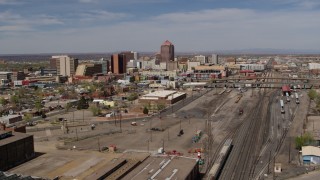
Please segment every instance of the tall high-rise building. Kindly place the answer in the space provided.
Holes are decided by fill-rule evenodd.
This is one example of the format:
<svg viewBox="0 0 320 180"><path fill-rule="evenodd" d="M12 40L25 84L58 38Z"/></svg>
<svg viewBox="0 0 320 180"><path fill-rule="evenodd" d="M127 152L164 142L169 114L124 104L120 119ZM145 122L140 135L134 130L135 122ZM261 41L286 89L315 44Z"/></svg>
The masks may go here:
<svg viewBox="0 0 320 180"><path fill-rule="evenodd" d="M119 53L125 55L126 59L127 64L130 60L137 60L138 58L138 53L133 51L127 51Z"/></svg>
<svg viewBox="0 0 320 180"><path fill-rule="evenodd" d="M107 74L110 70L110 66L109 68L110 64L110 60L104 59L106 58L102 58L101 57L100 62L102 65L102 72L103 74Z"/></svg>
<svg viewBox="0 0 320 180"><path fill-rule="evenodd" d="M56 59L57 74L59 75L66 76L71 76L75 75L75 72L78 65L78 59L72 58L66 55L63 55L59 56L52 56L52 59Z"/></svg>
<svg viewBox="0 0 320 180"><path fill-rule="evenodd" d="M165 62L174 61L174 46L170 41L166 40L161 46L161 52L160 50L161 58L161 62Z"/></svg>
<svg viewBox="0 0 320 180"><path fill-rule="evenodd" d="M50 60L50 64L49 65L50 69L57 69L57 64L58 58L51 58Z"/></svg>
<svg viewBox="0 0 320 180"><path fill-rule="evenodd" d="M216 54L212 54L212 58L211 63L214 64L219 64L218 57L218 55Z"/></svg>
<svg viewBox="0 0 320 180"><path fill-rule="evenodd" d="M112 73L117 74L122 74L126 73L126 67L127 63L126 60L126 56L123 54L115 54L111 55L111 69Z"/></svg>

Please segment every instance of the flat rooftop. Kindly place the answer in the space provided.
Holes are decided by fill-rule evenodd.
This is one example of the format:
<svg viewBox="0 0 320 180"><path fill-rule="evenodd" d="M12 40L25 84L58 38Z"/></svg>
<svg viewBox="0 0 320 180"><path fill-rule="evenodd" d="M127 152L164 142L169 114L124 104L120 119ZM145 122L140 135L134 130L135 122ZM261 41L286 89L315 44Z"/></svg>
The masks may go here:
<svg viewBox="0 0 320 180"><path fill-rule="evenodd" d="M13 173L36 176L46 178L52 179L59 176L61 180L70 179L81 179L86 180L97 179L106 173L109 173L113 171L113 169L120 169L111 177L116 177L127 171L123 166L117 168L117 166L125 161L135 160L136 161L142 161L150 155L147 153L136 153L132 154L112 153L103 153L95 151L88 151L66 150L56 150L54 151L50 151L50 153L44 154L17 167L10 170L9 172Z"/></svg>
<svg viewBox="0 0 320 180"><path fill-rule="evenodd" d="M12 132L12 136L8 137L5 138L0 140L0 146L3 146L19 140L32 136L34 135L25 134L25 133ZM0 130L0 134L3 134L8 131L4 131Z"/></svg>
<svg viewBox="0 0 320 180"><path fill-rule="evenodd" d="M177 92L177 91L164 90L162 91L156 91L145 95L142 97L166 97Z"/></svg>
<svg viewBox="0 0 320 180"><path fill-rule="evenodd" d="M188 83L184 83L183 86L203 86L207 85L207 82L192 82Z"/></svg>
<svg viewBox="0 0 320 180"><path fill-rule="evenodd" d="M192 158L188 158L175 156L152 156L147 159L122 179L125 180L129 180L152 179L167 179L165 178L174 179L185 179L194 168L197 164L197 160Z"/></svg>

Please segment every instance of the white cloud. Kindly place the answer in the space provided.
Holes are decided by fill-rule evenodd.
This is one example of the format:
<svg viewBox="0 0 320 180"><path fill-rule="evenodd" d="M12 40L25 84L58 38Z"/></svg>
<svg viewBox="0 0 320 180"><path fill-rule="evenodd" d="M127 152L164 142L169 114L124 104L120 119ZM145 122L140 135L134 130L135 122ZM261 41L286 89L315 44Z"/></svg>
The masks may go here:
<svg viewBox="0 0 320 180"><path fill-rule="evenodd" d="M78 16L80 16L80 20L85 21L102 20L118 20L129 16L128 14L122 13L115 13L107 11L90 11L88 12L82 13Z"/></svg>
<svg viewBox="0 0 320 180"><path fill-rule="evenodd" d="M274 2L279 4L292 5L297 8L300 9L312 9L316 8L320 6L320 4L319 0L271 0Z"/></svg>
<svg viewBox="0 0 320 180"><path fill-rule="evenodd" d="M16 0L0 0L0 5L14 5L23 4L23 2Z"/></svg>
<svg viewBox="0 0 320 180"><path fill-rule="evenodd" d="M254 14L254 10L245 9L241 9L231 8L229 9L212 9L204 10L193 12L171 13L160 15L156 17L153 18L153 20L158 21L167 21L175 23L185 23L198 22L219 21L226 21L230 20L235 21L239 19L244 19L250 17Z"/></svg>
<svg viewBox="0 0 320 180"><path fill-rule="evenodd" d="M6 32L21 31L32 31L33 29L31 27L27 26L11 25L6 25L8 26L0 26L0 32Z"/></svg>
<svg viewBox="0 0 320 180"><path fill-rule="evenodd" d="M28 30L34 29L36 29L31 27L38 26L56 25L60 25L64 23L60 20L54 17L46 15L33 15L28 17L13 13L9 11L4 11L6 12L0 12L0 23L2 24L6 24L7 27L17 27L16 32L19 28L18 27L21 27L23 32L25 29L25 27L29 27ZM3 28L3 32L5 28Z"/></svg>
<svg viewBox="0 0 320 180"><path fill-rule="evenodd" d="M97 0L79 0L79 2L84 3L97 3L99 1Z"/></svg>

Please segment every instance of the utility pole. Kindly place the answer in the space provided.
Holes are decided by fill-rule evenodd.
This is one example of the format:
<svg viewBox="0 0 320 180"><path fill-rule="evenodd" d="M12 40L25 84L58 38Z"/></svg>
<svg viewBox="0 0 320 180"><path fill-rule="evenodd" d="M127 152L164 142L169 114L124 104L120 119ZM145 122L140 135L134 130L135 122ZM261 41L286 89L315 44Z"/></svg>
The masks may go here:
<svg viewBox="0 0 320 180"><path fill-rule="evenodd" d="M122 134L122 125L121 120L122 122L122 118L121 109L120 112L119 116L121 117L119 117L120 123L120 131Z"/></svg>
<svg viewBox="0 0 320 180"><path fill-rule="evenodd" d="M116 114L114 110L112 114L113 115L115 124L115 126L117 126L116 119Z"/></svg>
<svg viewBox="0 0 320 180"><path fill-rule="evenodd" d="M253 97L253 87L250 89L252 89L251 93L251 97Z"/></svg>
<svg viewBox="0 0 320 180"><path fill-rule="evenodd" d="M73 112L73 121L72 121L74 124L74 109Z"/></svg>
<svg viewBox="0 0 320 180"><path fill-rule="evenodd" d="M77 128L76 126L76 139L78 142L78 137Z"/></svg>
<svg viewBox="0 0 320 180"><path fill-rule="evenodd" d="M83 112L83 123L84 121L84 108L82 112Z"/></svg>
<svg viewBox="0 0 320 180"><path fill-rule="evenodd" d="M289 154L288 152L289 156L288 162L290 165L291 161L291 138L289 136Z"/></svg>
<svg viewBox="0 0 320 180"><path fill-rule="evenodd" d="M150 140L152 143L152 129L151 131L152 125L152 118L150 118L150 122L149 120L150 123L149 124L150 128L149 126L150 134Z"/></svg>
<svg viewBox="0 0 320 180"><path fill-rule="evenodd" d="M165 151L164 148L164 139L162 139L162 143L163 153Z"/></svg>
<svg viewBox="0 0 320 180"><path fill-rule="evenodd" d="M168 142L169 140L169 127L167 130L168 138Z"/></svg>
<svg viewBox="0 0 320 180"><path fill-rule="evenodd" d="M150 140L147 140L147 150L149 153L149 144Z"/></svg>
<svg viewBox="0 0 320 180"><path fill-rule="evenodd" d="M99 138L98 136L98 147L99 153L101 151L100 147L100 143Z"/></svg>
<svg viewBox="0 0 320 180"><path fill-rule="evenodd" d="M275 179L275 170L274 172L275 166L275 155L274 158L274 164L272 172L273 170L273 179Z"/></svg>
<svg viewBox="0 0 320 180"><path fill-rule="evenodd" d="M268 168L267 174L271 173L270 172L270 168L271 154L271 149L269 155L268 167L267 170Z"/></svg>

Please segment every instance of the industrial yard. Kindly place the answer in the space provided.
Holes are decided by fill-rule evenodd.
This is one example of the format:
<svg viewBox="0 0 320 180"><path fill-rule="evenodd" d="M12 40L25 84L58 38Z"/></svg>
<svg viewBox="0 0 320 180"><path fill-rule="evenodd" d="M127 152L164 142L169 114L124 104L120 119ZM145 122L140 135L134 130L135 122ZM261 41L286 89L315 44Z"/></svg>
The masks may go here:
<svg viewBox="0 0 320 180"><path fill-rule="evenodd" d="M123 87L136 93L135 98L130 100L122 98L131 98L132 92L121 93L105 100L101 99L85 100L86 94L80 93L80 100L70 99L50 99L45 102L45 108L52 109L43 116L33 117L24 130L34 139L28 144L34 146L34 153L21 165L13 163L7 167L9 173L35 176L50 179L123 179L165 178L198 179L285 179L297 176L316 169L316 164L306 169L306 158L302 159L301 152L297 145L296 138L311 132L314 137L319 138L316 130L318 126L317 118L316 101L310 101L310 89L320 86L317 80L304 77L293 77L284 72L270 68L274 60L270 60L264 66L258 65L250 68L267 68L262 71L240 70L238 74L205 82L188 82L173 90L139 87L136 83ZM22 117L18 115L8 115L1 119L9 123L21 122ZM88 104L79 108L80 102L83 98ZM69 93L69 89L76 91L76 87L69 86L65 88ZM92 108L100 110L96 115ZM8 144L7 149L14 146ZM33 112L29 109L23 112ZM45 91L54 91L49 88ZM4 129L8 128L2 124ZM181 163L186 165L180 167Z"/></svg>

